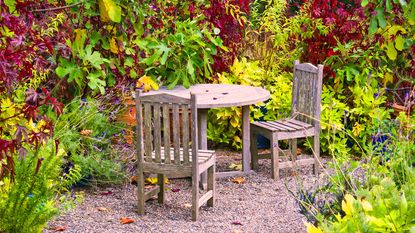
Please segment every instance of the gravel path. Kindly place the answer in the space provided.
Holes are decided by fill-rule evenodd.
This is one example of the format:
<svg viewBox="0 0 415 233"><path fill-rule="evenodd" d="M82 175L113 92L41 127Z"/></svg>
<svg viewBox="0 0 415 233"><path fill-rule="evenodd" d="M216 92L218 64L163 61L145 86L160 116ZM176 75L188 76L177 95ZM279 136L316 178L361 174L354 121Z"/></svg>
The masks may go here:
<svg viewBox="0 0 415 233"><path fill-rule="evenodd" d="M261 160L259 172L245 177L246 182L241 184L233 183L230 178L218 179L216 183L216 195L217 199L215 208L201 207L199 221L191 222L191 179L170 179L169 189L166 193L166 205L158 204L156 199L146 202L146 215L140 216L135 211L136 205L135 186L130 184L122 186L102 188L92 188L85 190L85 200L74 209L49 223L49 229L43 232L54 232L53 228L59 226L65 226L65 232L100 232L104 233L123 232L213 232L247 233L252 232L305 232L304 218L299 212L298 206L289 191L296 192L300 181L303 186L308 187L315 185L317 181L311 171L311 167L304 167L300 173L287 170L282 170L280 181L275 181L270 178L270 165L269 160ZM218 164L217 169L222 170L228 167L232 163L240 163L240 156L224 151L218 151ZM120 220L124 216L136 221L129 224L121 224Z"/></svg>

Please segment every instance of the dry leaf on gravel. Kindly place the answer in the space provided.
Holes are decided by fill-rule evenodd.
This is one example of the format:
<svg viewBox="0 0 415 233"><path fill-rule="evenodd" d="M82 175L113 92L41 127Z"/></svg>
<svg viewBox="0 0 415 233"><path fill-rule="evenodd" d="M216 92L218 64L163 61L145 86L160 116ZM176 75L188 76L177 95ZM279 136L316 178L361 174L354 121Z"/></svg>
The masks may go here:
<svg viewBox="0 0 415 233"><path fill-rule="evenodd" d="M229 166L230 169L238 170L242 170L242 164L239 164L231 163Z"/></svg>
<svg viewBox="0 0 415 233"><path fill-rule="evenodd" d="M96 209L99 211L109 211L109 209L105 207L97 207Z"/></svg>
<svg viewBox="0 0 415 233"><path fill-rule="evenodd" d="M130 183L133 185L137 185L138 179L138 177L136 176L132 176L130 179Z"/></svg>
<svg viewBox="0 0 415 233"><path fill-rule="evenodd" d="M231 179L232 182L238 184L242 184L246 182L246 179L243 177L235 177Z"/></svg>
<svg viewBox="0 0 415 233"><path fill-rule="evenodd" d="M50 230L57 231L65 231L66 230L66 226L56 226L54 227Z"/></svg>
<svg viewBox="0 0 415 233"><path fill-rule="evenodd" d="M235 221L231 223L234 225L244 225L239 221Z"/></svg>
<svg viewBox="0 0 415 233"><path fill-rule="evenodd" d="M158 178L156 177L150 177L145 179L145 183L148 184L154 185L158 183ZM170 184L169 180L166 178L165 179L165 184Z"/></svg>
<svg viewBox="0 0 415 233"><path fill-rule="evenodd" d="M126 217L122 217L121 219L120 217L120 222L123 224L128 224L136 222L134 221L136 220Z"/></svg>
<svg viewBox="0 0 415 233"><path fill-rule="evenodd" d="M172 188L171 191L174 192L179 192L181 190L178 188Z"/></svg>
<svg viewBox="0 0 415 233"><path fill-rule="evenodd" d="M191 208L192 206L193 205L189 203L185 203L184 206L186 208Z"/></svg>
<svg viewBox="0 0 415 233"><path fill-rule="evenodd" d="M103 191L105 192L101 192L100 194L106 196L106 195L110 195L114 193L111 191Z"/></svg>

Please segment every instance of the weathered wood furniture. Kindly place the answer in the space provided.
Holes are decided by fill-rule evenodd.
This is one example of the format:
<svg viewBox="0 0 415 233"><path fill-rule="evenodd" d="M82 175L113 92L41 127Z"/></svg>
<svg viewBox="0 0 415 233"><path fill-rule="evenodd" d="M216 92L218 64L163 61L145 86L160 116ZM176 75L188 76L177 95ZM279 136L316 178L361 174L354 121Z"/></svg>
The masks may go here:
<svg viewBox="0 0 415 233"><path fill-rule="evenodd" d="M319 139L320 133L320 109L322 85L323 65L315 66L309 63L304 63L300 64L299 61L295 61L294 68L292 95L292 109L291 118L279 120L271 122L255 122L251 123L251 150L252 166L254 170L258 170L258 159L271 158L272 169L272 178L279 178L279 169L289 167L295 165L302 165L313 164L314 168L314 173L317 174L319 169L319 165L320 143ZM297 159L297 138L305 138L314 136L313 145L313 150L314 158L306 159ZM291 161L279 162L279 153L278 140L290 139L290 147ZM271 141L271 153L259 155L256 145L256 141L257 135L263 135Z"/></svg>
<svg viewBox="0 0 415 233"><path fill-rule="evenodd" d="M157 194L159 203L164 203L165 199L165 176L188 176L192 177L192 220L197 221L199 209L205 202L209 206L213 207L215 200L215 156L214 151L202 150L198 149L198 131L197 122L198 116L196 95L191 94L191 98L184 98L163 93L153 95L143 96L140 90L136 90L136 112L137 124L136 129L137 137L138 183L138 214L144 214L144 203L151 197ZM144 186L144 173L154 173L158 174L158 185L152 189L147 191ZM199 182L200 174L206 170L208 174L207 191L203 196L199 192ZM170 130L170 111L173 116L172 130ZM191 130L189 133L189 110L191 113ZM182 119L179 123L179 111L182 111ZM191 133L191 142L188 138Z"/></svg>
<svg viewBox="0 0 415 233"><path fill-rule="evenodd" d="M143 93L144 96L151 95L156 95L162 93L173 95L185 98L190 98L190 92L197 93L198 96L197 109L198 107L199 149L207 149L207 114L209 109L216 108L242 106L242 171L222 172L217 172L217 177L221 177L241 175L251 172L250 157L250 105L265 101L270 97L270 92L258 87L237 85L219 84L198 84L190 87L190 90L178 85L174 89L168 90L165 86L156 91L151 91L147 93ZM202 177L202 181L204 181L206 177Z"/></svg>

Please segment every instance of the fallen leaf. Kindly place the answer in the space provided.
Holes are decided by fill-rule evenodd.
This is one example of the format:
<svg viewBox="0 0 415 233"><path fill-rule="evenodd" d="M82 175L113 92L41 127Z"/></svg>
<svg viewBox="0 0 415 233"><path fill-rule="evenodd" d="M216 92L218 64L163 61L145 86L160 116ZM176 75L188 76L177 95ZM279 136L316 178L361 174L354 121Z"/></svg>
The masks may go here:
<svg viewBox="0 0 415 233"><path fill-rule="evenodd" d="M66 226L56 226L54 227L50 230L57 231L65 231L66 230Z"/></svg>
<svg viewBox="0 0 415 233"><path fill-rule="evenodd" d="M120 217L120 222L123 224L128 224L136 222L134 221L136 220L126 217L122 217L121 219Z"/></svg>
<svg viewBox="0 0 415 233"><path fill-rule="evenodd" d="M295 177L299 175L300 174L296 171L290 171L290 176L295 176Z"/></svg>
<svg viewBox="0 0 415 233"><path fill-rule="evenodd" d="M145 179L145 183L153 185L157 184L158 180L156 177L150 177Z"/></svg>
<svg viewBox="0 0 415 233"><path fill-rule="evenodd" d="M234 225L244 225L239 221L235 221L231 223Z"/></svg>
<svg viewBox="0 0 415 233"><path fill-rule="evenodd" d="M242 164L239 164L231 163L229 166L230 169L238 170L242 170Z"/></svg>
<svg viewBox="0 0 415 233"><path fill-rule="evenodd" d="M297 149L296 151L297 155L301 155L302 153L302 149L298 148Z"/></svg>
<svg viewBox="0 0 415 233"><path fill-rule="evenodd" d="M133 185L137 185L138 177L136 176L132 176L130 179L130 183Z"/></svg>
<svg viewBox="0 0 415 233"><path fill-rule="evenodd" d="M145 179L145 183L149 184L154 185L158 183L158 178L156 177L150 177ZM169 180L166 178L165 179L165 184L170 184Z"/></svg>
<svg viewBox="0 0 415 233"><path fill-rule="evenodd" d="M243 177L235 177L231 179L232 182L238 184L242 184L246 182L246 179Z"/></svg>
<svg viewBox="0 0 415 233"><path fill-rule="evenodd" d="M105 192L101 192L100 194L105 196L106 195L110 195L114 193L111 191L103 191Z"/></svg>
<svg viewBox="0 0 415 233"><path fill-rule="evenodd" d="M99 211L109 211L109 209L105 207L97 207L96 209Z"/></svg>
<svg viewBox="0 0 415 233"><path fill-rule="evenodd" d="M172 188L171 191L174 192L179 192L181 190L178 188Z"/></svg>
<svg viewBox="0 0 415 233"><path fill-rule="evenodd" d="M185 203L184 206L186 208L191 208L192 206L193 205L189 203Z"/></svg>

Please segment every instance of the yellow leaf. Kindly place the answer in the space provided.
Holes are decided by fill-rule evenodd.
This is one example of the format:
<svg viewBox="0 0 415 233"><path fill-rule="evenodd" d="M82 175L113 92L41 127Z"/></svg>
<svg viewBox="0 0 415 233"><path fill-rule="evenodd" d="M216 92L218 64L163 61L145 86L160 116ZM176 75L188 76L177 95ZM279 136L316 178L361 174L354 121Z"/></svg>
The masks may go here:
<svg viewBox="0 0 415 233"><path fill-rule="evenodd" d="M112 21L118 23L121 21L121 7L116 4L113 0L98 0L100 14L100 18L102 22L108 22Z"/></svg>
<svg viewBox="0 0 415 233"><path fill-rule="evenodd" d="M395 48L394 43L391 41L390 40L387 46L387 57L388 55L389 59L394 60L396 60L397 56L397 52Z"/></svg>
<svg viewBox="0 0 415 233"><path fill-rule="evenodd" d="M86 33L86 29L76 29L74 30L75 34L75 39L73 43L73 49L76 49L74 50L79 51L83 49L84 48L84 44L86 40L87 35Z"/></svg>
<svg viewBox="0 0 415 233"><path fill-rule="evenodd" d="M353 196L349 194L346 194L344 200L342 202L342 209L345 213L347 215L351 215L353 210L353 205L352 207L354 200L355 200Z"/></svg>
<svg viewBox="0 0 415 233"><path fill-rule="evenodd" d="M158 90L159 88L158 84L154 81L153 80L151 77L144 75L139 79L137 80L136 85L137 88L143 88L143 91L146 92L150 91L151 89Z"/></svg>
<svg viewBox="0 0 415 233"><path fill-rule="evenodd" d="M147 184L152 184L153 185L157 184L158 180L157 178L153 177L148 177L150 178L146 178L145 181Z"/></svg>
<svg viewBox="0 0 415 233"><path fill-rule="evenodd" d="M119 53L118 45L116 40L113 36L110 41L110 50L112 53L117 54Z"/></svg>
<svg viewBox="0 0 415 233"><path fill-rule="evenodd" d="M234 118L233 117L230 121L230 124L235 128L239 126L239 122Z"/></svg>
<svg viewBox="0 0 415 233"><path fill-rule="evenodd" d="M307 231L307 233L322 233L324 232L320 229L316 227L312 224L310 223L306 223Z"/></svg>
<svg viewBox="0 0 415 233"><path fill-rule="evenodd" d="M242 164L238 164L232 163L229 165L229 168L237 170L242 170Z"/></svg>
<svg viewBox="0 0 415 233"><path fill-rule="evenodd" d="M389 84L387 83L392 83L394 79L392 74L390 73L386 73L384 76L383 82L384 80L384 85Z"/></svg>
<svg viewBox="0 0 415 233"><path fill-rule="evenodd" d="M145 183L149 184L154 185L158 183L158 178L154 177L150 177L145 179ZM166 178L165 179L164 183L166 184L170 184L169 180Z"/></svg>
<svg viewBox="0 0 415 233"><path fill-rule="evenodd" d="M366 211L372 211L373 209L372 205L367 201L366 200L362 200L361 202L363 210Z"/></svg>
<svg viewBox="0 0 415 233"><path fill-rule="evenodd" d="M239 136L235 135L233 139L234 139L235 142L241 142L241 138Z"/></svg>

